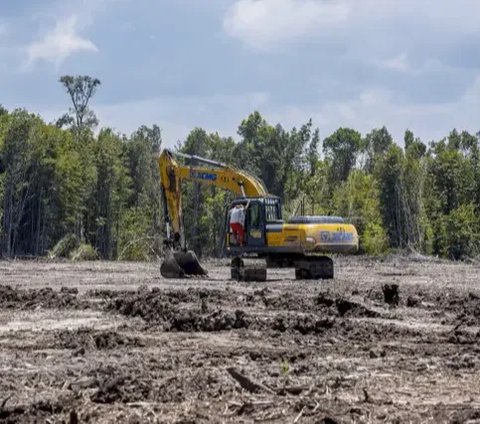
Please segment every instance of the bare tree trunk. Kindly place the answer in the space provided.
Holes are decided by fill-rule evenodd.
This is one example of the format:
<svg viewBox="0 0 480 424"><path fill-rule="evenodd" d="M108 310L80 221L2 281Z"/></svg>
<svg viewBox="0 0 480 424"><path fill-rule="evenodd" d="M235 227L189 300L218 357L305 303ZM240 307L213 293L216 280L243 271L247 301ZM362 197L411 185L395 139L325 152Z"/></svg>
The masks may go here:
<svg viewBox="0 0 480 424"><path fill-rule="evenodd" d="M396 240L397 247L402 248L404 247L404 242L403 238L404 230L403 226L404 204L402 201L402 196L400 191L401 189L401 184L397 181L395 184L395 195L396 199L395 212L395 221L396 231L395 229L396 234L397 242Z"/></svg>
<svg viewBox="0 0 480 424"><path fill-rule="evenodd" d="M43 256L46 252L46 235L45 237L46 231L45 232L46 226L46 220L44 219L43 218L42 223L41 237L40 254Z"/></svg>
<svg viewBox="0 0 480 424"><path fill-rule="evenodd" d="M79 228L79 235L78 233L79 238L82 243L84 242L84 218L82 213L81 212L78 214Z"/></svg>
<svg viewBox="0 0 480 424"><path fill-rule="evenodd" d="M16 250L17 239L18 235L18 231L22 217L23 218L25 207L30 190L30 184L28 184L27 187L26 192L20 201L20 204L16 211L16 220L13 233L13 239L12 246L14 254L15 254Z"/></svg>
<svg viewBox="0 0 480 424"><path fill-rule="evenodd" d="M39 255L40 247L41 222L42 207L43 193L43 188L40 193L38 204L37 213L36 235L35 247L34 251L34 255L37 256ZM33 223L33 218L32 221Z"/></svg>
<svg viewBox="0 0 480 424"><path fill-rule="evenodd" d="M3 243L2 241L3 249L3 253L7 258L11 258L11 238L12 226L13 192L13 182L11 179L6 190L5 189L4 206L3 229Z"/></svg>
<svg viewBox="0 0 480 424"><path fill-rule="evenodd" d="M112 220L110 214L110 203L109 199L109 195L107 200L106 207L106 214L105 212L106 219L106 223L105 244L105 258L108 259L110 258L111 248L111 234Z"/></svg>

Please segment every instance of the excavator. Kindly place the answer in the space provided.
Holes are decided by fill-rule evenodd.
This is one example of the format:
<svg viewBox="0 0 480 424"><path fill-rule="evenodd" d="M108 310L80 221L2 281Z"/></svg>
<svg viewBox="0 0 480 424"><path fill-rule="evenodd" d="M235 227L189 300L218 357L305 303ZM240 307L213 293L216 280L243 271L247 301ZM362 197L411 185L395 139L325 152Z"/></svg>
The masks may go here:
<svg viewBox="0 0 480 424"><path fill-rule="evenodd" d="M287 222L283 219L281 198L271 195L261 179L235 167L200 157L164 149L158 159L160 171L161 189L166 227L165 256L160 268L161 275L165 278L188 278L208 276L208 272L200 263L195 253L187 248L184 226L182 198L182 181L187 180L215 186L233 192L237 195L225 212L225 255L231 258L231 279L238 281L267 281L267 268L295 268L295 279L311 280L334 279L334 261L327 255L337 253L349 254L358 252L358 232L353 225L345 223L344 218L332 216L293 216ZM230 229L230 211L237 205L246 206L244 228L245 236L242 244L237 240ZM188 166L178 164L175 156L189 159L192 163ZM246 264L245 260L252 257L257 259L253 265ZM193 163L202 163L209 166L198 166Z"/></svg>

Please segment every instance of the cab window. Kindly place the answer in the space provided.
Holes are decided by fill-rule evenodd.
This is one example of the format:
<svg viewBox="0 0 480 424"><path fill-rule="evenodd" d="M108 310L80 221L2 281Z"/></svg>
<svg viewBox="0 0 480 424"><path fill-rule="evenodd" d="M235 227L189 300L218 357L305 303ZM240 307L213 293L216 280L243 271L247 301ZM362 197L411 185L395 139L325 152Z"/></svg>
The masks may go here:
<svg viewBox="0 0 480 424"><path fill-rule="evenodd" d="M256 203L252 204L250 204L248 210L250 227L254 228L258 228L261 224L261 208L260 204Z"/></svg>
<svg viewBox="0 0 480 424"><path fill-rule="evenodd" d="M279 219L278 215L277 206L275 205L267 205L265 206L266 212L266 216L267 222L273 222L278 220Z"/></svg>

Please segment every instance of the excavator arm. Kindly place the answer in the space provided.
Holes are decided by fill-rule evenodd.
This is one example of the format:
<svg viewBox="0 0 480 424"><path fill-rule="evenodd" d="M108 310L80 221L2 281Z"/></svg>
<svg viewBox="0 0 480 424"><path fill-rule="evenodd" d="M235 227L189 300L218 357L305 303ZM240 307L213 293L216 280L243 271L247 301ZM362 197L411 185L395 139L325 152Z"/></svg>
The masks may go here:
<svg viewBox="0 0 480 424"><path fill-rule="evenodd" d="M182 277L186 274L206 275L206 271L200 266L194 252L187 251L186 240L184 230L182 196L181 184L182 180L189 180L211 185L234 192L240 196L255 197L267 196L268 192L263 182L256 177L227 165L223 163L213 161L196 156L177 153L172 153L169 149L164 149L158 160L159 164L161 185L167 233L166 248L167 246L166 257L161 270L163 275L170 277ZM176 161L174 155L202 162L213 167L182 166ZM176 265L180 265L180 269Z"/></svg>

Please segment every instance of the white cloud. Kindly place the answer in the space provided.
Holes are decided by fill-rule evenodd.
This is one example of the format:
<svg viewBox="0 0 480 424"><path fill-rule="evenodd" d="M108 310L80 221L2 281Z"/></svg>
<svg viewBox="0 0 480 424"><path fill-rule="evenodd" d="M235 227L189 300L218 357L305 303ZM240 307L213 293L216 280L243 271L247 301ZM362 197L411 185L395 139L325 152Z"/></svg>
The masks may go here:
<svg viewBox="0 0 480 424"><path fill-rule="evenodd" d="M393 70L402 71L407 71L409 68L409 66L406 52L404 52L399 55L395 57L382 61L381 65L385 68Z"/></svg>
<svg viewBox="0 0 480 424"><path fill-rule="evenodd" d="M364 90L358 97L348 101L323 103L313 107L304 108L300 106L276 108L277 110L264 110L264 116L270 123L281 122L284 127L298 126L312 118L315 127L319 125L322 137L326 137L340 127L350 127L359 131L364 135L373 129L385 125L392 134L396 142L403 146L404 131L409 128L426 143L432 140L438 140L448 135L452 129L456 127L459 131L466 130L473 134L477 133L480 129L478 118L480 111L480 73L473 83L458 100L448 102L428 104L414 103L405 103L399 100L395 92L377 87Z"/></svg>
<svg viewBox="0 0 480 424"><path fill-rule="evenodd" d="M387 90L379 88L370 88L360 93L358 99L363 105L367 106L371 106L373 107L388 103L392 100L392 94Z"/></svg>
<svg viewBox="0 0 480 424"><path fill-rule="evenodd" d="M345 21L349 14L349 8L347 4L341 1L325 0L321 1L313 0L237 0L224 17L223 26L224 31L232 37L240 39L252 47L259 49L270 47L277 42L308 35L316 31L318 27L323 27Z"/></svg>
<svg viewBox="0 0 480 424"><path fill-rule="evenodd" d="M402 1L396 0L338 0L350 6L351 12L349 16L353 24L358 18L364 21L376 21L381 23L386 18L396 18L405 22L412 21L425 21L432 22L442 26L445 30L449 27L454 27L456 31L479 32L477 15L480 11L480 2L477 0L459 0L455 1L447 0L406 0ZM380 30L385 31L381 26ZM418 37L417 33L414 37Z"/></svg>
<svg viewBox="0 0 480 424"><path fill-rule="evenodd" d="M334 49L340 56L346 53L370 60L372 55L383 58L378 62L399 70L407 71L408 63L402 54L398 57L391 57L391 51L411 49L412 56L422 46L418 42L429 40L431 45L437 47L451 43L453 39L463 36L469 36L480 33L477 16L480 12L480 2L476 0L406 0L402 1L394 0L236 0L223 17L223 32L256 50L277 50L284 46L285 42L310 37L321 37L320 51L325 54L324 46L333 45Z"/></svg>
<svg viewBox="0 0 480 424"><path fill-rule="evenodd" d="M54 29L46 34L41 40L35 42L28 46L27 50L28 54L28 66L39 60L49 61L58 66L67 58L71 55L77 52L82 51L98 52L97 48L93 42L80 36L77 32L77 15L70 15L68 18L58 19Z"/></svg>

